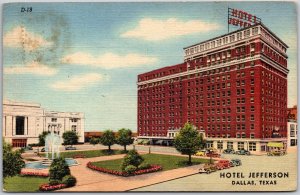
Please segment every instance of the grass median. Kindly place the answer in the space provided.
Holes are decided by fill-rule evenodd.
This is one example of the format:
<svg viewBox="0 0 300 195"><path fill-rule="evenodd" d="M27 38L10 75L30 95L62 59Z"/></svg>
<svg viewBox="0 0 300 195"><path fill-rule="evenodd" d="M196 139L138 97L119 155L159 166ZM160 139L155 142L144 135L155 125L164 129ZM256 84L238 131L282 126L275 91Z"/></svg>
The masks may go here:
<svg viewBox="0 0 300 195"><path fill-rule="evenodd" d="M146 155L142 155L145 160L146 163L159 165L163 167L163 171L179 168L189 166L187 162L188 162L188 157L178 156L169 155L157 154L144 154ZM112 170L121 171L121 166L123 159L117 159L115 160L102 161L96 162L92 162L92 164L98 167L101 167ZM193 158L192 161L192 165L195 165L203 163L209 163L209 159Z"/></svg>
<svg viewBox="0 0 300 195"><path fill-rule="evenodd" d="M49 178L48 177L44 178L42 177L24 176L13 176L15 177L10 177L5 179L4 182L4 189L8 192L35 192L39 191L39 188L41 184L47 183L49 182Z"/></svg>

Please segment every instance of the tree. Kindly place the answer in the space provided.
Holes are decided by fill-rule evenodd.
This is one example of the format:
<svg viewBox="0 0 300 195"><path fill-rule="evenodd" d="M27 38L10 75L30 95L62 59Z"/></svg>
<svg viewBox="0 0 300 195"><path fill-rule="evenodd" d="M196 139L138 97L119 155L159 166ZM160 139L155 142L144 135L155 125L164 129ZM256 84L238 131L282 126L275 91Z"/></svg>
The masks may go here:
<svg viewBox="0 0 300 195"><path fill-rule="evenodd" d="M129 129L125 129L123 128L118 131L117 142L119 145L124 146L124 150L126 151L126 146L132 144L134 140L132 137L132 131Z"/></svg>
<svg viewBox="0 0 300 195"><path fill-rule="evenodd" d="M115 144L116 142L115 136L113 132L114 131L108 130L107 130L103 132L103 134L100 139L100 143L103 145L108 146L108 150L111 151L111 145Z"/></svg>
<svg viewBox="0 0 300 195"><path fill-rule="evenodd" d="M20 173L22 168L25 166L25 162L22 159L20 151L13 151L11 145L5 142L3 142L3 177L5 178L14 176Z"/></svg>
<svg viewBox="0 0 300 195"><path fill-rule="evenodd" d="M53 181L57 180L61 181L66 175L70 175L70 170L64 158L60 157L59 158L55 158L52 162L50 166L49 173L49 178L50 182L52 179Z"/></svg>
<svg viewBox="0 0 300 195"><path fill-rule="evenodd" d="M203 139L202 137L193 125L189 123L186 123L182 129L180 130L179 134L175 136L174 145L176 149L177 150L183 154L185 154L189 156L189 158L188 163L191 164L191 155L195 154L199 149L202 145Z"/></svg>
<svg viewBox="0 0 300 195"><path fill-rule="evenodd" d="M69 145L73 146L71 145L78 143L78 139L79 137L76 132L72 131L66 131L65 133L64 131L62 138L63 136L64 144L65 145Z"/></svg>
<svg viewBox="0 0 300 195"><path fill-rule="evenodd" d="M121 166L121 169L124 170L125 170L126 167L130 165L137 167L144 161L144 158L140 155L139 154L136 150L130 150L123 159Z"/></svg>
<svg viewBox="0 0 300 195"><path fill-rule="evenodd" d="M99 141L100 143L99 138L93 137L90 139L90 144L95 145L99 143Z"/></svg>
<svg viewBox="0 0 300 195"><path fill-rule="evenodd" d="M50 133L46 131L42 132L38 137L39 139L38 146L45 146L45 140L46 136Z"/></svg>

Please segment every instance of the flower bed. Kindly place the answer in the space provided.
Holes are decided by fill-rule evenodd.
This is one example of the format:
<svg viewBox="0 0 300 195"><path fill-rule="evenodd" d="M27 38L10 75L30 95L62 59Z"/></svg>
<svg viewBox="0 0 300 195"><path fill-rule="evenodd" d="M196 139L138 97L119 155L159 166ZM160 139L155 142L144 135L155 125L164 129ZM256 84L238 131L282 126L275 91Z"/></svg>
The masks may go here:
<svg viewBox="0 0 300 195"><path fill-rule="evenodd" d="M49 173L36 172L22 171L21 171L20 175L23 176L31 176L44 177L48 177L49 175Z"/></svg>
<svg viewBox="0 0 300 195"><path fill-rule="evenodd" d="M64 184L51 185L49 184L42 184L39 189L41 191L51 191L64 188L67 186Z"/></svg>
<svg viewBox="0 0 300 195"><path fill-rule="evenodd" d="M132 175L130 175L127 173L123 171L117 171L96 166L91 163L93 162L88 162L87 165L88 168L101 172L115 175L127 177L127 176L138 175L149 173L156 172L162 170L162 166L156 165L151 165L151 167L149 168L135 171Z"/></svg>

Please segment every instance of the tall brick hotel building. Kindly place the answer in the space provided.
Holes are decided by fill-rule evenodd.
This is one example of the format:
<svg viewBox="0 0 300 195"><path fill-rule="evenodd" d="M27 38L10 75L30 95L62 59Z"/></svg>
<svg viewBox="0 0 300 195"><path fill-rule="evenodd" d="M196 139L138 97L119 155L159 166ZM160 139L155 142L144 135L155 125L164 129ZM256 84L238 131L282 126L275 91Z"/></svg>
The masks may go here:
<svg viewBox="0 0 300 195"><path fill-rule="evenodd" d="M279 142L286 146L287 126L287 76L288 72L286 51L288 47L285 43L264 25L260 23L223 35L184 48L184 63L162 68L138 75L138 138L143 139L149 139L153 142L164 140L169 143L184 124L189 122L196 126L199 131L205 134L207 146L222 149L231 148L238 150L243 148L255 152L263 152L268 150L268 142Z"/></svg>

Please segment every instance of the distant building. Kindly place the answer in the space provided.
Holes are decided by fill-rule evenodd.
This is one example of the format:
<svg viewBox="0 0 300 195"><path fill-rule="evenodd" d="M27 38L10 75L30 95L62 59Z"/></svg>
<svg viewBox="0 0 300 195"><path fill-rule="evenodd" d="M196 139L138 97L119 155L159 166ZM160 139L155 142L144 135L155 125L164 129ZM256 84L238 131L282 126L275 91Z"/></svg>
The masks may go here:
<svg viewBox="0 0 300 195"><path fill-rule="evenodd" d="M287 146L289 147L293 147L297 146L297 133L298 129L297 124L297 106L295 105L294 107L290 108L287 109L287 116L288 120L287 125L287 139L288 137Z"/></svg>
<svg viewBox="0 0 300 195"><path fill-rule="evenodd" d="M91 131L89 132L85 132L84 135L84 140L85 142L89 142L92 137L98 138L102 136L103 135L103 131ZM137 132L132 132L132 137L137 137ZM114 131L115 136L117 136L117 131Z"/></svg>
<svg viewBox="0 0 300 195"><path fill-rule="evenodd" d="M47 111L39 104L33 103L17 102L4 100L3 105L2 131L4 139L15 147L22 147L34 143L38 143L38 137L41 133L45 131L52 132L56 133L62 136L63 132L71 130L76 132L79 136L79 142L84 142L84 114L79 112L61 112Z"/></svg>
<svg viewBox="0 0 300 195"><path fill-rule="evenodd" d="M172 141L175 135L186 122L194 124L198 130L206 132L207 147L214 147L222 150L230 147L235 150L246 149L252 152L268 152L268 142L281 142L285 147L287 143L287 76L289 71L287 67L287 56L286 51L288 47L282 40L263 24L255 24L255 25L237 30L184 48L185 55L183 63L158 69L138 75L138 110L138 138L143 139Z"/></svg>
<svg viewBox="0 0 300 195"><path fill-rule="evenodd" d="M291 108L287 108L287 114L288 120L293 120L297 121L297 105L296 105Z"/></svg>
<svg viewBox="0 0 300 195"><path fill-rule="evenodd" d="M288 121L287 126L288 132L288 136L287 147L292 147L297 146L297 133L298 129L297 125L297 121Z"/></svg>

